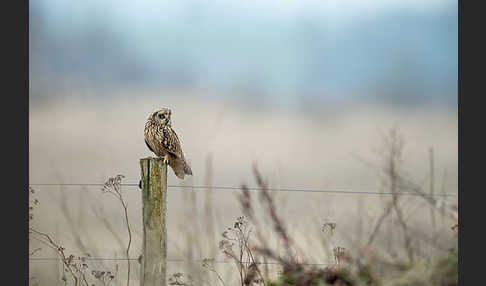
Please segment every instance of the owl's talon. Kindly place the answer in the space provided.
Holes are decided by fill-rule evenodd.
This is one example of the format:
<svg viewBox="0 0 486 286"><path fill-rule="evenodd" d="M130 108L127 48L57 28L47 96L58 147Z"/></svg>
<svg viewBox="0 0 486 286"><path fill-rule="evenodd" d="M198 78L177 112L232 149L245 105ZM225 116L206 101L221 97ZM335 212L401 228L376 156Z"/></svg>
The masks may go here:
<svg viewBox="0 0 486 286"><path fill-rule="evenodd" d="M168 154L164 156L163 157L163 162L164 164L168 164L169 162L169 155Z"/></svg>

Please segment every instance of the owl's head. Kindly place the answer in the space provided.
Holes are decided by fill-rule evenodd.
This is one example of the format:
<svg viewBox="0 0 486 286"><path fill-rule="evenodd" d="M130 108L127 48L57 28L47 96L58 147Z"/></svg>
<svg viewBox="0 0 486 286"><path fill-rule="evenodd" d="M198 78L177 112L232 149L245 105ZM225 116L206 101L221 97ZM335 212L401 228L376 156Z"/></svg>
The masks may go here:
<svg viewBox="0 0 486 286"><path fill-rule="evenodd" d="M154 111L151 115L152 120L164 126L168 125L169 127L171 124L171 110L168 108L163 107Z"/></svg>

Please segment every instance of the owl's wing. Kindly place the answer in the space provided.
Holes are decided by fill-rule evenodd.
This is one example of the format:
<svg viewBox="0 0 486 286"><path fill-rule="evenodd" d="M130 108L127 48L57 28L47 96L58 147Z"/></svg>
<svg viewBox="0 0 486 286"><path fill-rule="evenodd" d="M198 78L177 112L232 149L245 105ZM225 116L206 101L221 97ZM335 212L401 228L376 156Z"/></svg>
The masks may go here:
<svg viewBox="0 0 486 286"><path fill-rule="evenodd" d="M162 144L167 151L175 155L179 158L183 156L181 144L179 139L177 135L173 129L169 127L164 127L162 130Z"/></svg>
<svg viewBox="0 0 486 286"><path fill-rule="evenodd" d="M155 154L155 152L145 138L144 142L145 140L146 145L150 151L154 152Z"/></svg>

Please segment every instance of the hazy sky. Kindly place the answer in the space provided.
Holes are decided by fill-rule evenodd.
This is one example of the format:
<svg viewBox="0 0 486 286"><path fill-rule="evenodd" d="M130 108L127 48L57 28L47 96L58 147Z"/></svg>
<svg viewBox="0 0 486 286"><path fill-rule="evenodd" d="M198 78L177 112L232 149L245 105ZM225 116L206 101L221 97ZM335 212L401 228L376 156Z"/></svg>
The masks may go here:
<svg viewBox="0 0 486 286"><path fill-rule="evenodd" d="M93 84L141 83L218 88L251 88L273 95L354 96L370 93L404 97L441 96L455 97L457 93L457 1L384 1L311 1L307 0L261 1L200 1L194 0L172 1L102 1L94 0L78 1L40 0L30 3L30 50L31 86L39 82L54 82L68 78L87 80Z"/></svg>

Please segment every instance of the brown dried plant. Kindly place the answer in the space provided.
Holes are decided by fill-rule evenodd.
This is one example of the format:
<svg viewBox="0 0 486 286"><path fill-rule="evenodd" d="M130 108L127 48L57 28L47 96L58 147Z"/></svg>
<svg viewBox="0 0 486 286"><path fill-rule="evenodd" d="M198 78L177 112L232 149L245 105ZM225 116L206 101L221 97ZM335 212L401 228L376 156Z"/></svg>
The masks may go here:
<svg viewBox="0 0 486 286"><path fill-rule="evenodd" d="M239 216L232 227L226 229L222 234L223 239L219 243L219 248L225 256L233 260L238 270L241 285L249 285L252 283L264 283L263 276L258 268L250 243L250 236L253 230L244 216Z"/></svg>
<svg viewBox="0 0 486 286"><path fill-rule="evenodd" d="M75 286L79 285L81 281L86 286L95 285L88 282L89 277L96 279L102 283L102 285L108 286L114 279L118 271L118 265L116 265L116 271L113 273L109 271L94 270L92 266L89 265L90 254L88 253L82 256L67 253L65 248L57 242L48 234L38 230L33 225L34 216L33 214L35 207L39 204L39 200L32 196L35 194L35 190L29 187L29 193L31 196L31 204L29 207L29 218L30 222L29 231L29 237L35 240L55 252L63 266L63 273L61 279L67 286L67 278L65 274L68 273L72 278ZM33 256L43 248L37 248L29 253L29 256ZM92 269L90 277L88 272L88 269Z"/></svg>
<svg viewBox="0 0 486 286"><path fill-rule="evenodd" d="M283 221L278 215L276 206L273 197L271 196L267 186L255 165L253 170L259 189L259 199L265 210L265 214L269 216L271 220L273 229L277 235L283 242L287 255L283 257L276 252L273 248L269 246L267 240L262 231L262 227L258 222L253 204L252 196L247 185L242 185L242 192L239 197L240 205L245 216L249 218L256 228L256 234L259 243L251 248L252 250L266 258L272 259L282 265L282 269L279 281L269 281L263 282L270 286L285 285L305 286L303 285L323 285L323 283L328 283L325 285L353 285L346 273L338 269L328 268L322 269L310 268L306 267L307 264L298 260L291 250L295 249L297 253L301 253L298 247L288 233ZM344 248L338 248L335 253L339 260L343 256ZM336 224L327 224L324 228L331 228L333 232ZM257 264L254 265L258 270ZM250 285L251 281L246 285Z"/></svg>
<svg viewBox="0 0 486 286"><path fill-rule="evenodd" d="M214 273L223 286L226 286L223 280L220 275L216 270L214 266L214 258L204 258L202 263L202 267Z"/></svg>
<svg viewBox="0 0 486 286"><path fill-rule="evenodd" d="M251 285L252 283L259 284L265 284L263 276L257 265L258 262L256 260L250 245L250 237L252 233L252 229L248 222L244 216L240 216L236 220L232 227L227 228L222 234L222 240L219 241L219 249L226 257L231 259L234 262L239 274L240 281L240 285L245 286ZM206 258L203 260L202 267L216 274L218 279L223 286L226 286L220 275L216 270L214 266L214 258Z"/></svg>
<svg viewBox="0 0 486 286"><path fill-rule="evenodd" d="M383 138L385 144L384 149L384 162L380 169L383 175L383 184L388 187L392 195L392 200L387 205L384 212L379 218L368 240L368 246L370 246L378 233L384 220L394 211L397 216L399 224L403 232L405 248L408 256L409 262L413 262L415 253L412 244L412 239L406 221L404 217L403 210L399 203L400 197L398 193L402 190L400 183L400 170L403 159L403 153L404 141L397 129L392 129Z"/></svg>
<svg viewBox="0 0 486 286"><path fill-rule="evenodd" d="M186 286L192 286L194 285L192 277L189 274L186 280L183 273L179 272L171 275L168 280L169 284L169 285Z"/></svg>
<svg viewBox="0 0 486 286"><path fill-rule="evenodd" d="M128 217L127 204L123 198L121 190L121 181L124 176L119 174L112 178L109 178L105 183L102 189L103 192L106 193L111 194L117 198L122 206L124 211L124 216L127 229L128 233L128 240L126 252L126 258L128 270L127 271L127 286L129 286L130 280L130 257L129 253L132 239L132 236L129 222Z"/></svg>
<svg viewBox="0 0 486 286"><path fill-rule="evenodd" d="M378 219L373 228L367 242L366 249L370 249L370 247L378 235L384 222L391 217L392 213L396 214L398 224L402 231L405 251L406 251L409 263L413 262L419 250L414 244L414 241L419 239L428 243L435 247L438 247L436 240L431 239L427 240L409 226L402 203L402 193L411 193L424 200L443 217L447 217L453 220L457 221L457 210L454 206L449 204L442 198L435 197L425 191L421 185L405 174L401 167L403 162L404 138L397 128L393 128L383 135L383 148L380 156L383 162L379 165L374 165L364 161L364 162L378 170L384 186L392 195L391 200L388 201L383 212Z"/></svg>

